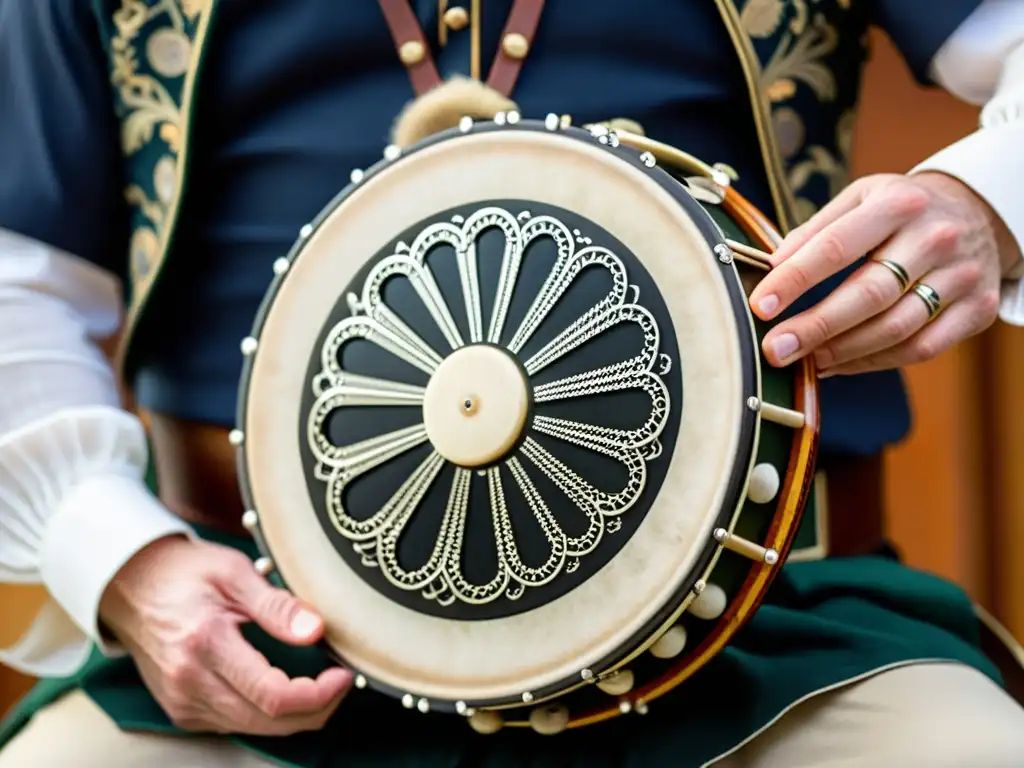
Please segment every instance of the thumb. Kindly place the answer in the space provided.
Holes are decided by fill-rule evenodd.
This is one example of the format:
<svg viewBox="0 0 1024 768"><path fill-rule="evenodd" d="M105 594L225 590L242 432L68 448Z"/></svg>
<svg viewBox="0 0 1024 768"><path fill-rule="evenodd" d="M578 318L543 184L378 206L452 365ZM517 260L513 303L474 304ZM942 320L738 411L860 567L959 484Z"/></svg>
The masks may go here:
<svg viewBox="0 0 1024 768"><path fill-rule="evenodd" d="M246 567L241 569L222 585L227 593L236 603L238 608L269 634L280 641L295 645L310 645L319 641L323 635L324 623L319 614L286 590L271 586L248 562Z"/></svg>

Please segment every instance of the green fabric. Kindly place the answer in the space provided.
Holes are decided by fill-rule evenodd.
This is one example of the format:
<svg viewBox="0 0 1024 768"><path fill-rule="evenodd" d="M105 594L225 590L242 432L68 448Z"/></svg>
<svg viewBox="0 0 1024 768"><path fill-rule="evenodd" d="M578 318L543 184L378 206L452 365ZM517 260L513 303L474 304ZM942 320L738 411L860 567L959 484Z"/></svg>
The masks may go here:
<svg viewBox="0 0 1024 768"><path fill-rule="evenodd" d="M508 766L699 766L769 723L780 711L807 694L882 667L918 659L960 661L1001 682L997 669L978 650L978 629L969 598L959 588L935 577L908 569L890 557L881 555L786 565L774 584L766 602L733 643L681 689L651 703L647 716L631 715L555 737L541 737L519 728L490 736L478 736L460 718L443 715L422 715L374 693L354 690L324 731L285 739L236 738L240 743L282 763L297 768L478 765L493 768ZM42 681L0 726L0 744L14 735L39 708L79 686L124 729L173 733L177 732L143 686L129 659L109 660L96 656L80 674L71 679ZM319 649L289 649L256 630L249 637L275 663L295 675L314 674L330 662ZM251 542L201 532L206 536L255 555Z"/></svg>

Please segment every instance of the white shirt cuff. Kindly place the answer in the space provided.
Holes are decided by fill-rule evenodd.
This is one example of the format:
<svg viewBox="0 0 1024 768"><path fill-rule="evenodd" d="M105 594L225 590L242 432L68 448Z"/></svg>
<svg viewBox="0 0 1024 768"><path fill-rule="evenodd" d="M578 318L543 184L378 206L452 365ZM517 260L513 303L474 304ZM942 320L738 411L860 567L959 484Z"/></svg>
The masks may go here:
<svg viewBox="0 0 1024 768"><path fill-rule="evenodd" d="M105 641L99 627L99 605L106 588L121 567L134 555L150 543L170 535L192 535L190 527L161 504L140 479L118 475L103 475L84 479L69 489L48 521L39 556L39 568L42 579L54 599L80 628L108 655L119 654L121 650Z"/></svg>
<svg viewBox="0 0 1024 768"><path fill-rule="evenodd" d="M1017 187L1017 180L1024 172L1024 121L1013 121L980 129L937 153L912 169L911 174L927 171L943 172L960 180L986 201L1006 224L1011 234L1024 250L1024 197ZM1006 322L1015 325L1024 325L1024 288L1021 284L1024 268L1023 260L1004 282L1000 318Z"/></svg>

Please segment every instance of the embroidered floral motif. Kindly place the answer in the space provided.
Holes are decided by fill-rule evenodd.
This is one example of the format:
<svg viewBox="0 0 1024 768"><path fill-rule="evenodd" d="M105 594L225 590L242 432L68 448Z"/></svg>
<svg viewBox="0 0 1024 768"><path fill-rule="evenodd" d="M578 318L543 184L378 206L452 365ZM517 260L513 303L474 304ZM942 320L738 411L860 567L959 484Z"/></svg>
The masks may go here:
<svg viewBox="0 0 1024 768"><path fill-rule="evenodd" d="M836 97L836 84L834 75L823 60L835 51L838 40L838 32L822 15L816 15L810 28L803 34L788 32L783 35L775 52L762 69L762 87L772 103L781 102L794 96L799 81L811 88L819 101L830 101Z"/></svg>
<svg viewBox="0 0 1024 768"><path fill-rule="evenodd" d="M749 0L743 8L740 17L744 30L752 37L759 38L767 38L774 34L782 22L785 4L782 0Z"/></svg>
<svg viewBox="0 0 1024 768"><path fill-rule="evenodd" d="M183 102L187 97L187 81L197 65L199 44L196 39L203 16L210 11L214 0L101 0L97 5L101 26L108 31L108 49L111 65L110 75L121 125L121 142L128 178L124 195L132 214L132 234L129 257L129 269L131 302L129 316L131 320L155 277L165 250L179 191L179 156L183 151L186 117Z"/></svg>
<svg viewBox="0 0 1024 768"><path fill-rule="evenodd" d="M806 148L806 158L790 167L788 183L796 191L804 189L815 175L823 177L827 185L829 199L836 196L851 180L850 165L854 127L856 118L856 111L852 109L845 112L837 123L835 141L836 149L835 153L820 145L813 145ZM796 202L802 220L810 218L819 208L810 200L805 197L798 197Z"/></svg>
<svg viewBox="0 0 1024 768"><path fill-rule="evenodd" d="M739 45L749 77L756 75L756 85L766 102L770 118L768 148L774 177L779 180L792 226L801 223L849 181L849 155L847 134L852 132L859 71L863 61L867 11L849 0L736 0L739 24L752 43L754 58Z"/></svg>

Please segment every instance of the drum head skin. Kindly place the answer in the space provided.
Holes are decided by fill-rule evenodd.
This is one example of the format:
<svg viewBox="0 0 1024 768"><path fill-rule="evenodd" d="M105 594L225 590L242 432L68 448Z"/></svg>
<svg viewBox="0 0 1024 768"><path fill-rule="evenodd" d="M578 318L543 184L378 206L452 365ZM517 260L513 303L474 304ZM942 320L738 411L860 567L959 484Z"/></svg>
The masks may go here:
<svg viewBox="0 0 1024 768"><path fill-rule="evenodd" d="M375 687L434 711L521 704L566 691L631 653L686 604L691 589L719 550L711 531L730 524L741 501L757 439L757 420L746 401L759 395L758 361L744 293L734 267L715 256L723 235L680 184L632 149L603 144L587 132L524 122L513 127L488 124L441 135L371 168L306 229L287 263L283 261L248 344L239 420L243 489L258 520L259 540L287 587L324 614L329 648Z"/></svg>

